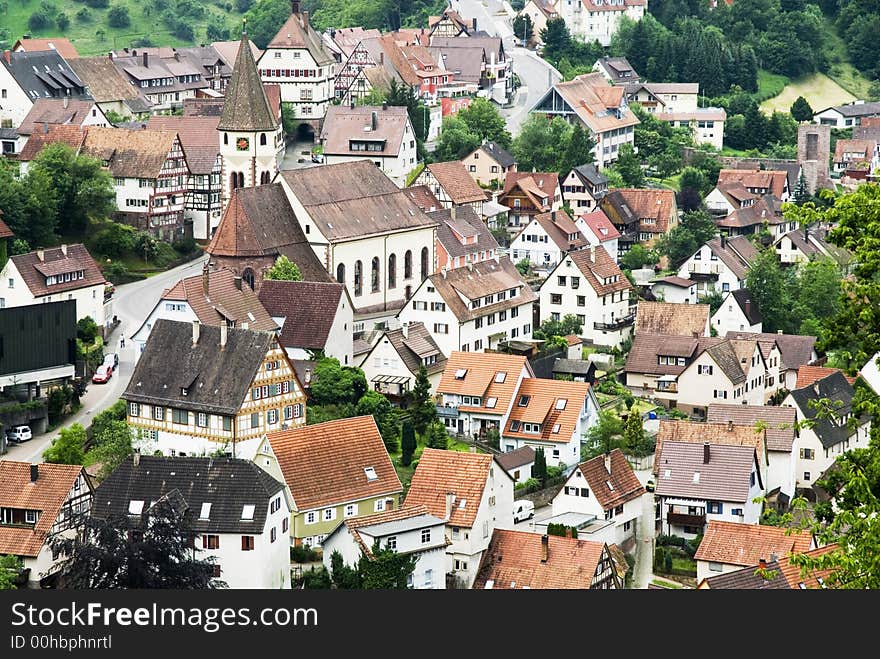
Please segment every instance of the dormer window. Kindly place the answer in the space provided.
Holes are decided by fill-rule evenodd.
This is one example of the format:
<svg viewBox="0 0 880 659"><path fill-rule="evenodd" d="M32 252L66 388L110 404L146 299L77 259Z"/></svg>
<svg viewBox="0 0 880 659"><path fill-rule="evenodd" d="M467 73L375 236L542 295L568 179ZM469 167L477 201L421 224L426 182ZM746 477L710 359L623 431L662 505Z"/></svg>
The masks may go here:
<svg viewBox="0 0 880 659"><path fill-rule="evenodd" d="M458 380L462 380L465 378L468 369L464 368L461 368L456 371L455 375L455 379Z"/></svg>
<svg viewBox="0 0 880 659"><path fill-rule="evenodd" d="M241 520L253 520L255 511L255 505L251 504L245 504L242 509Z"/></svg>
<svg viewBox="0 0 880 659"><path fill-rule="evenodd" d="M378 476L373 466L363 468L368 481L373 481L378 479Z"/></svg>
<svg viewBox="0 0 880 659"><path fill-rule="evenodd" d="M182 397L186 397L188 394L188 389L184 387L182 387L180 391Z"/></svg>
<svg viewBox="0 0 880 659"><path fill-rule="evenodd" d="M518 402L518 406L522 407L526 407L529 403L530 399L530 395L521 395Z"/></svg>
<svg viewBox="0 0 880 659"><path fill-rule="evenodd" d="M494 380L495 383L504 383L506 378L507 373L505 372L496 372Z"/></svg>
<svg viewBox="0 0 880 659"><path fill-rule="evenodd" d="M207 520L210 518L211 502L204 502L201 506L199 517L200 520Z"/></svg>
<svg viewBox="0 0 880 659"><path fill-rule="evenodd" d="M129 504L128 513L131 515L139 515L142 513L145 501L141 500L131 500Z"/></svg>

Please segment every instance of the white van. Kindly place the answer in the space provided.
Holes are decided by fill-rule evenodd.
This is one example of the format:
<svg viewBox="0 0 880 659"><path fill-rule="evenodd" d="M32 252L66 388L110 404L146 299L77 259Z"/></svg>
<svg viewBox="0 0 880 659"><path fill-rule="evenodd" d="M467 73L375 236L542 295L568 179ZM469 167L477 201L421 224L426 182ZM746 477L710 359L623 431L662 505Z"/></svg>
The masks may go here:
<svg viewBox="0 0 880 659"><path fill-rule="evenodd" d="M516 500L513 505L513 514L515 523L532 518L534 515L534 503L529 500Z"/></svg>

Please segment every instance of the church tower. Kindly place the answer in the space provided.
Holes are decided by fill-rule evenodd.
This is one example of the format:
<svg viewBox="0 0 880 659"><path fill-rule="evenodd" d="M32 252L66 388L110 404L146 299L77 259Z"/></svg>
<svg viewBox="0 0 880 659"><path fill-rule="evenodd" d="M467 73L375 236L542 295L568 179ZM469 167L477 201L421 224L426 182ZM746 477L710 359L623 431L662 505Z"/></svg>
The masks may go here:
<svg viewBox="0 0 880 659"><path fill-rule="evenodd" d="M283 154L283 137L281 123L277 114L272 108L261 81L245 29L242 38L230 82L227 88L223 108L218 126L222 167L221 172L223 209L228 203L234 188L249 187L270 183L279 169L278 160L279 154Z"/></svg>

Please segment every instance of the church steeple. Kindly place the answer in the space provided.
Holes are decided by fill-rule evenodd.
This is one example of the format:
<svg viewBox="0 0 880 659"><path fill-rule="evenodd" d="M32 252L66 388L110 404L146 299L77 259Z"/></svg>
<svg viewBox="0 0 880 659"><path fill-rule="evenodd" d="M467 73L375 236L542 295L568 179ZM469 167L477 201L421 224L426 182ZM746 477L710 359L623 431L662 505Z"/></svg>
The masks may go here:
<svg viewBox="0 0 880 659"><path fill-rule="evenodd" d="M278 122L272 111L260 78L245 29L243 29L242 37L232 75L227 89L218 129L222 131L242 131L246 132L273 131L277 129Z"/></svg>

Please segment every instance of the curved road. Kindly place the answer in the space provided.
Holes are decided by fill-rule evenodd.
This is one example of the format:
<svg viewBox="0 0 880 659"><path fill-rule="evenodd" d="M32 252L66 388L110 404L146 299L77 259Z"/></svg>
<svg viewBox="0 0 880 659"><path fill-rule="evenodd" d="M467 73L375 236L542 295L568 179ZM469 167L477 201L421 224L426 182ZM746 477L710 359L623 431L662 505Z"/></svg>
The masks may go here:
<svg viewBox="0 0 880 659"><path fill-rule="evenodd" d="M22 461L37 463L42 461L42 454L62 428L78 423L87 426L91 424L91 418L117 401L127 386L134 368L135 359L134 348L130 342L131 335L138 329L152 309L164 290L182 278L198 273L206 259L207 254L191 262L140 281L118 286L113 298L112 313L119 317L120 324L108 339L107 352L116 351L119 355L119 364L108 384L90 384L81 400L82 408L55 431L36 436L31 440L19 445L11 445L2 459ZM126 337L125 349L119 347L121 335Z"/></svg>

